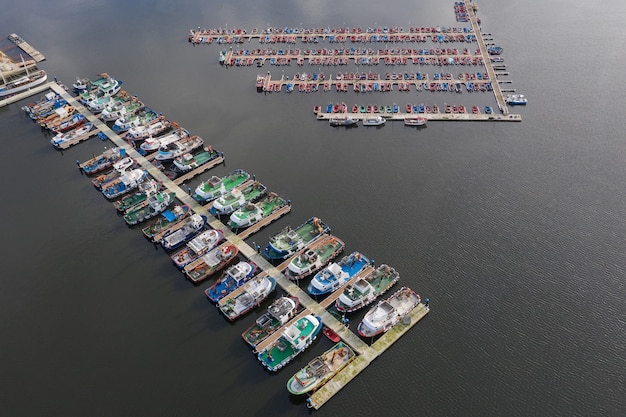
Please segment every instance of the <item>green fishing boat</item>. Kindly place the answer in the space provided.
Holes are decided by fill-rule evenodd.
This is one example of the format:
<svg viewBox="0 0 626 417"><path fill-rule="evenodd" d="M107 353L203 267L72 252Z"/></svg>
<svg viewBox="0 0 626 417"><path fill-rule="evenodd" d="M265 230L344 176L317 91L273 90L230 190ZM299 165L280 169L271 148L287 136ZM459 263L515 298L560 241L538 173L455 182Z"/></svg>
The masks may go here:
<svg viewBox="0 0 626 417"><path fill-rule="evenodd" d="M213 215L230 214L244 205L253 202L257 200L266 194L267 188L262 184L257 181L247 186L242 189L236 188L220 197L214 201L209 211Z"/></svg>
<svg viewBox="0 0 626 417"><path fill-rule="evenodd" d="M280 337L273 343L257 355L258 360L269 370L273 372L277 371L288 363L296 356L307 348L316 338L322 327L322 321L321 317L313 315L306 315L291 325L287 326Z"/></svg>
<svg viewBox="0 0 626 417"><path fill-rule="evenodd" d="M297 312L299 304L299 299L293 296L291 297L284 296L275 300L268 308L267 312L255 320L254 324L247 329L242 334L242 338L253 348L272 334L279 328L288 322Z"/></svg>
<svg viewBox="0 0 626 417"><path fill-rule="evenodd" d="M175 158L174 164L179 170L183 172L187 172L199 167L204 164L217 157L219 153L207 147L206 146L203 150L195 154L186 153L179 157Z"/></svg>
<svg viewBox="0 0 626 417"><path fill-rule="evenodd" d="M147 202L148 196L156 193L160 187L160 183L153 179L151 179L139 185L138 192L114 202L113 205L118 212L127 212L135 209L140 205L145 205Z"/></svg>
<svg viewBox="0 0 626 417"><path fill-rule="evenodd" d="M222 178L215 176L213 176L206 181L203 181L196 189L193 198L202 203L212 200L232 190L236 187L242 184L250 178L250 174L243 170L239 169Z"/></svg>
<svg viewBox="0 0 626 417"><path fill-rule="evenodd" d="M176 197L176 192L171 192L169 193L164 191L149 195L146 201L146 204L131 210L126 214L123 217L125 221L128 225L134 225L154 217L161 213L173 202Z"/></svg>
<svg viewBox="0 0 626 417"><path fill-rule="evenodd" d="M237 229L251 226L286 205L287 201L283 199L275 193L270 193L265 199L255 204L249 203L235 211L230 217L231 218L227 225L233 229Z"/></svg>
<svg viewBox="0 0 626 417"><path fill-rule="evenodd" d="M313 242L325 233L330 231L330 228L326 225L317 217L313 217L294 229L289 226L278 233L271 238L267 247L265 248L264 253L267 258L273 260L279 260L286 259Z"/></svg>
<svg viewBox="0 0 626 417"><path fill-rule="evenodd" d="M342 252L345 245L342 240L334 236L326 234L317 240L303 253L292 258L285 273L288 278L292 280L298 280L317 272L327 265L334 258Z"/></svg>

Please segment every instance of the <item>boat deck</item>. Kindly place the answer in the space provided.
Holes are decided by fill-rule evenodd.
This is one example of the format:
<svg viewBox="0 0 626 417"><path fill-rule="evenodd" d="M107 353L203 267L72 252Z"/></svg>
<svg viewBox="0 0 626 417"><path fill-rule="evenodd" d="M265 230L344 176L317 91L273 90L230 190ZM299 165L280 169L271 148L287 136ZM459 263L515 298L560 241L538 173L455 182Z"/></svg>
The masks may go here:
<svg viewBox="0 0 626 417"><path fill-rule="evenodd" d="M184 182L216 166L225 162L225 160L222 154L208 161L197 168L181 176L174 179L173 181L176 185L180 185Z"/></svg>
<svg viewBox="0 0 626 417"><path fill-rule="evenodd" d="M82 135L76 137L69 141L63 143L57 146L58 149L63 150L67 149L70 147L89 139L94 136L101 132L97 129L93 129L88 132L87 132Z"/></svg>
<svg viewBox="0 0 626 417"><path fill-rule="evenodd" d="M30 56L37 62L40 62L46 59L44 55L29 44L16 34L13 33L8 36L9 41L10 40Z"/></svg>

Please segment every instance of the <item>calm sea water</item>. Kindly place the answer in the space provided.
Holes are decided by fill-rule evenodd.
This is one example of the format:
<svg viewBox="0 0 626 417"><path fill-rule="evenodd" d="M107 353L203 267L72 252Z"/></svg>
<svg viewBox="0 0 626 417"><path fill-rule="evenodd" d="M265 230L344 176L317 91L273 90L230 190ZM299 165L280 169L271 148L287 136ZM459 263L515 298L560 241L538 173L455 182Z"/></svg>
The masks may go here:
<svg viewBox="0 0 626 417"><path fill-rule="evenodd" d="M381 129L332 129L312 116L312 106L341 101L351 104L449 103L495 105L491 95L404 93L384 95L329 94L257 94L253 86L257 68L225 69L217 64L218 46L190 46L185 39L190 27L341 26L454 26L453 2L414 2L396 0L364 6L361 2L221 2L188 0L179 2L137 1L14 2L3 6L0 22L3 34L18 33L48 57L40 66L65 83L105 71L123 80L125 89L226 154L227 164L211 171L218 176L242 167L293 203L293 212L248 240L265 246L269 236L289 224L296 226L313 215L321 217L347 244L347 251L358 250L401 271L401 281L431 300L432 313L315 414L323 415L536 416L626 416L624 396L625 348L626 146L624 142L622 59L624 3L614 0L586 3L484 0L479 3L483 28L502 47L514 89L530 97L521 124L432 122L420 132L392 123ZM18 109L23 102L0 109L0 133L5 157L0 169L4 194L0 306L1 367L0 414L8 416L84 416L309 415L305 404L288 396L284 383L298 368L331 345L325 337L275 376L265 372L239 336L262 310L233 324L226 322L198 288L185 281L162 250L155 250L136 229L129 229L74 164L102 151L105 143L94 139L62 153L53 150L48 137ZM299 69L285 66L283 74L291 76ZM280 77L284 68L263 68Z"/></svg>

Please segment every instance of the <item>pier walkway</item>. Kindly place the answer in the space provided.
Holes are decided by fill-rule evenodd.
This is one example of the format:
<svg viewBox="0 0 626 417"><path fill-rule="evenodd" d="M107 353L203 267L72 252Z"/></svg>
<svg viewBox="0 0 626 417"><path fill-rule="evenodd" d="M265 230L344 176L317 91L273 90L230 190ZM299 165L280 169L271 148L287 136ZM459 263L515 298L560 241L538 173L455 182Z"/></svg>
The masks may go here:
<svg viewBox="0 0 626 417"><path fill-rule="evenodd" d="M29 89L0 100L0 108L16 102L47 90L59 85L54 82L47 82Z"/></svg>
<svg viewBox="0 0 626 417"><path fill-rule="evenodd" d="M32 57L36 62L40 62L45 60L45 56L40 52L34 48L15 33L13 33L8 36L8 39L18 46L22 50Z"/></svg>
<svg viewBox="0 0 626 417"><path fill-rule="evenodd" d="M497 75L495 71L483 37L477 19L476 12L472 6L471 0L464 0L467 10L468 10L469 20L472 26L480 51L484 58L484 64L490 79L495 80ZM493 85L493 91L499 108L504 116L509 116L509 110L504 97L500 88L499 82L495 82Z"/></svg>
<svg viewBox="0 0 626 417"><path fill-rule="evenodd" d="M242 240L248 235L237 235L226 226L218 219L210 214L207 208L196 201L176 183L168 178L149 161L141 155L130 145L120 137L102 121L94 115L59 85L53 82L49 87L64 98L69 103L76 107L77 111L84 114L95 127L102 132L117 146L126 150L127 155L131 157L155 179L161 182L166 188L175 193L177 199L188 206L196 213L207 216L209 225L215 229L223 231L226 240L239 248L239 252L247 258L256 263L263 272L275 278L278 285L289 295L297 297L304 309L300 314L312 313L321 317L324 325L332 329L349 345L360 355L314 394L310 397L308 406L318 409L339 391L410 328L429 312L428 307L421 304L410 313L411 320L407 322L402 322L398 324L370 346L331 315L325 308L332 301L318 303L309 296L307 292L291 281L276 267L271 264L258 252ZM373 267L369 265L363 273L369 272ZM283 271L286 267L287 261L280 265ZM286 205L285 213L290 210L290 205ZM281 334L281 329L274 334Z"/></svg>

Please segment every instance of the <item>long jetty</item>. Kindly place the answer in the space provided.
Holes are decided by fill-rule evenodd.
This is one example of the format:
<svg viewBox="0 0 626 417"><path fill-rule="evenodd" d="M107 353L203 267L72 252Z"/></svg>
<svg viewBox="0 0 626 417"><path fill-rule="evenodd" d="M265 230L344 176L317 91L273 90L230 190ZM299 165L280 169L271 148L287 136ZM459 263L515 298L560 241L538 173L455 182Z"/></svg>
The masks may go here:
<svg viewBox="0 0 626 417"><path fill-rule="evenodd" d="M196 213L207 216L210 227L224 232L225 239L231 244L236 245L242 255L256 263L261 270L261 274L267 274L275 278L278 285L287 293L298 298L303 309L298 316L311 313L321 317L324 325L333 329L359 356L307 399L307 407L318 409L337 393L410 328L429 312L428 305L421 304L405 317L403 321L395 326L370 346L348 329L325 309L338 297L345 286L373 270L373 265L369 265L349 282L319 303L311 298L298 284L289 280L283 273L289 262L288 260L277 266L271 264L254 248L245 243L244 239L291 210L290 202L274 212L271 216L238 234L230 229L209 212L210 204L202 205L180 186L181 182L171 180L130 144L125 141L55 81L23 93L19 100L49 88L62 97L94 125L94 131L101 132L116 146L121 148L155 179L161 182L163 186L175 194L176 198ZM210 165L211 167L224 161L223 155L218 155ZM200 166L197 172L192 171L185 180L209 168ZM283 327L275 333L276 337L282 333Z"/></svg>
<svg viewBox="0 0 626 417"><path fill-rule="evenodd" d="M476 35L476 39L481 53L484 57L489 57L489 55L477 18L475 9L472 4L471 0L464 0L468 12L469 20ZM506 116L510 113L504 97L500 88L499 83L493 83L493 91L500 110ZM490 78L494 80L496 79L496 73L494 69L493 64L490 59L485 59L485 67Z"/></svg>
<svg viewBox="0 0 626 417"><path fill-rule="evenodd" d="M227 241L238 247L241 254L257 264L264 274L268 274L275 278L279 286L287 293L298 298L304 310L299 314L311 313L321 316L324 324L336 332L359 356L313 394L307 401L307 406L318 409L337 393L410 328L429 312L429 308L422 303L408 315L411 319L398 324L370 346L347 328L325 309L336 297L332 296L319 303L314 300L296 283L289 280L282 272L287 267L288 261L274 267L258 252L243 241L253 232L246 230L238 235L232 231L218 219L210 214L208 210L209 205L203 206L195 200L176 183L168 178L156 167L119 136L102 121L90 112L58 84L53 83L48 86L75 107L89 119L98 130L102 132L117 146L125 149L127 154L131 157L154 178L175 194L178 199L196 213L207 216L209 225L215 229L222 230ZM292 206L288 204L276 212L279 216L288 213ZM370 272L373 266L368 266L359 276ZM343 287L336 291L337 297L341 292ZM266 223L258 225L263 228ZM282 329L274 334L280 334Z"/></svg>

